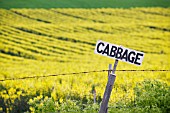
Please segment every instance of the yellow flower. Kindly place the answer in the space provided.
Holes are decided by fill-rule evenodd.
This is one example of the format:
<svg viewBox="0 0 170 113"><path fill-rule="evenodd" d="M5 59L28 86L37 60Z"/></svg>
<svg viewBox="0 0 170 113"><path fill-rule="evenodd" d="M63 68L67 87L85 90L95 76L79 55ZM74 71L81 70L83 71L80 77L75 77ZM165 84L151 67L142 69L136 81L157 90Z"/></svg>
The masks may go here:
<svg viewBox="0 0 170 113"><path fill-rule="evenodd" d="M60 97L59 102L62 103L63 101L62 97L61 99Z"/></svg>
<svg viewBox="0 0 170 113"><path fill-rule="evenodd" d="M3 92L5 95L7 93L5 89Z"/></svg>
<svg viewBox="0 0 170 113"><path fill-rule="evenodd" d="M5 95L5 99L9 99L9 96L7 95Z"/></svg>
<svg viewBox="0 0 170 113"><path fill-rule="evenodd" d="M18 91L17 94L17 95L21 95L22 93L22 91Z"/></svg>
<svg viewBox="0 0 170 113"><path fill-rule="evenodd" d="M37 96L37 99L40 100L42 98L39 96Z"/></svg>
<svg viewBox="0 0 170 113"><path fill-rule="evenodd" d="M48 96L45 96L44 100L47 101L48 100Z"/></svg>
<svg viewBox="0 0 170 113"><path fill-rule="evenodd" d="M51 96L55 101L57 98L55 92L52 92L51 95Z"/></svg>
<svg viewBox="0 0 170 113"><path fill-rule="evenodd" d="M43 103L40 103L41 108L43 105Z"/></svg>
<svg viewBox="0 0 170 113"><path fill-rule="evenodd" d="M43 97L43 95L40 95L41 100Z"/></svg>
<svg viewBox="0 0 170 113"><path fill-rule="evenodd" d="M29 101L30 104L34 102L33 101L31 98Z"/></svg>
<svg viewBox="0 0 170 113"><path fill-rule="evenodd" d="M56 101L55 106L59 107L59 103L57 102Z"/></svg>
<svg viewBox="0 0 170 113"><path fill-rule="evenodd" d="M11 103L14 103L14 100L12 98Z"/></svg>
<svg viewBox="0 0 170 113"><path fill-rule="evenodd" d="M32 107L28 108L31 110L29 111L34 111L36 110Z"/></svg>
<svg viewBox="0 0 170 113"><path fill-rule="evenodd" d="M9 97L12 99L16 99L18 97L16 96L18 95L14 94Z"/></svg>
<svg viewBox="0 0 170 113"><path fill-rule="evenodd" d="M8 91L9 95L11 95L15 93L16 91L16 89L12 88L11 87Z"/></svg>
<svg viewBox="0 0 170 113"><path fill-rule="evenodd" d="M34 100L35 101L39 100L35 97Z"/></svg>

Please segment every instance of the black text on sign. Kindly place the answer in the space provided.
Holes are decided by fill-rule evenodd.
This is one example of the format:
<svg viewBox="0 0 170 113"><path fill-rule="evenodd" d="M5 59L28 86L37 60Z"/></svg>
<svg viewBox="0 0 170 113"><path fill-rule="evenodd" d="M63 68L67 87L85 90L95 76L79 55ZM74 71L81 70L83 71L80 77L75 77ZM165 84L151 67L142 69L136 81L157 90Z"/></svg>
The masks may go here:
<svg viewBox="0 0 170 113"><path fill-rule="evenodd" d="M109 42L105 42L100 40L98 41L97 41L95 49L95 53L98 54L105 56L109 56L108 57L120 60L133 64L137 65L141 65L143 60L144 54L145 53L134 50L123 47L121 47L117 45L108 43Z"/></svg>

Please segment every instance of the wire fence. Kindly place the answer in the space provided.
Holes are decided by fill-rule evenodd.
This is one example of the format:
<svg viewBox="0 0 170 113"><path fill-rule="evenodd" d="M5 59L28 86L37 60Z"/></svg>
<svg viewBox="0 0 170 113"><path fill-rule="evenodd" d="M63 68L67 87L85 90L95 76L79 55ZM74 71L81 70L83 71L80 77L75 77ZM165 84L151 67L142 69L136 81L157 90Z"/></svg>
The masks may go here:
<svg viewBox="0 0 170 113"><path fill-rule="evenodd" d="M127 90L122 90L121 94L120 96L119 92L118 92L116 87L114 87L115 89L115 94L113 91L114 99L114 103L110 103L108 107L108 112L111 112L115 110L122 111L120 112L131 111L132 109L136 109L139 110L144 108L136 105L138 104L136 103L140 102L137 98L136 100L135 92L134 95L129 98L128 95L130 95L130 91L129 93L130 88L126 85L121 88L125 89L124 88ZM113 70L98 70L96 71L89 71L69 73L53 74L49 75L37 76L30 76L18 78L8 78L1 80L0 81L0 82L14 80L22 80L38 78L49 77L62 76L73 75L77 75L93 73L98 73L111 71ZM89 105L84 108L85 109L90 111L91 110L98 112L99 109L99 95L96 89L95 93L96 93L94 97L97 102L96 103L96 104L89 104ZM168 72L169 74L170 70L115 70L118 72ZM12 105L15 106L13 109L14 112L17 108L16 107L18 107L19 110L23 110L21 109L23 106L21 108L22 102L26 100L21 100L23 101L18 102L19 104L13 105L13 102L12 104L10 100L6 106L7 106L5 109ZM88 106L92 106L97 104L98 106L95 108L88 107ZM71 110L67 112L77 112L74 108ZM5 106L5 103L4 103L3 102L4 106ZM6 91L7 92L8 92L7 88ZM98 96L97 98L96 95ZM76 105L79 106L81 105ZM50 93L52 93L51 91ZM86 96L88 96L87 94ZM15 105L19 105L17 106ZM4 101L5 102L5 99Z"/></svg>
<svg viewBox="0 0 170 113"><path fill-rule="evenodd" d="M58 76L73 75L85 74L92 73L97 73L102 72L111 71L113 70L100 70L96 71L88 71L80 72L68 73L54 74L47 75L37 76L31 76L16 78L11 78L1 79L0 82L12 80L21 80L35 78L41 78ZM170 72L170 70L117 70L115 71L129 72Z"/></svg>

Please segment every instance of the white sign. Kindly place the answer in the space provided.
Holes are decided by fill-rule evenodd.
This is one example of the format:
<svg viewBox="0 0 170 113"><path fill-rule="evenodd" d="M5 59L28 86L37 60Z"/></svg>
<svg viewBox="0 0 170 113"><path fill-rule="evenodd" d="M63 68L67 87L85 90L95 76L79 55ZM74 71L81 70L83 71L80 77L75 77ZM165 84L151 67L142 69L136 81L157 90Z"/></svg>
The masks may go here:
<svg viewBox="0 0 170 113"><path fill-rule="evenodd" d="M137 65L141 65L143 60L144 54L145 53L134 50L123 47L113 44L99 40L98 40L96 44L95 51L96 54L98 54L109 57L111 58L120 60L126 62Z"/></svg>

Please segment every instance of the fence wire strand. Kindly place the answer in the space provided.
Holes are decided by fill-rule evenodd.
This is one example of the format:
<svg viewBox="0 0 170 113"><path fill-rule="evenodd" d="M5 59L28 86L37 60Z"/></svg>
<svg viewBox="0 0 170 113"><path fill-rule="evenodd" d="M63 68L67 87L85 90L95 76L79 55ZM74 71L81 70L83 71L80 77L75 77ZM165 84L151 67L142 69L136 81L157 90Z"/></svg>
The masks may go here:
<svg viewBox="0 0 170 113"><path fill-rule="evenodd" d="M96 71L88 71L80 72L68 73L54 74L47 75L37 76L31 76L16 78L11 78L1 79L0 82L11 80L21 80L35 78L42 78L56 76L72 75L86 74L91 73L97 73L102 72L111 71L113 70L100 70ZM128 72L170 72L170 70L117 70L115 71Z"/></svg>

